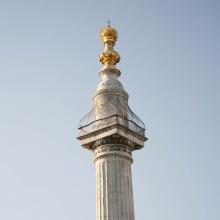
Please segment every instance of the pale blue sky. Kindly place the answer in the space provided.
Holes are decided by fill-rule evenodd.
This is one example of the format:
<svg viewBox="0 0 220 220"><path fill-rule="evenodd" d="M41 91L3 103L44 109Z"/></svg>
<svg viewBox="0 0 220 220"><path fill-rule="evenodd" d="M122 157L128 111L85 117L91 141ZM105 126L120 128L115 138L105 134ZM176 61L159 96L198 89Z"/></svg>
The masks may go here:
<svg viewBox="0 0 220 220"><path fill-rule="evenodd" d="M116 49L120 54L122 59L118 67L122 72L120 79L130 96L129 103L134 112L142 118L146 125L149 140L143 150L134 152L133 178L136 220L220 220L220 115L220 73L220 31L219 27L220 11L220 2L212 0L193 0L109 1L25 0L0 0L0 141L0 219L5 220L82 220L95 219L95 169L92 162L92 153L82 148L76 139L78 122L92 107L92 96L99 82L98 71L102 68L97 58L103 47L99 40L99 32L109 18L120 34Z"/></svg>

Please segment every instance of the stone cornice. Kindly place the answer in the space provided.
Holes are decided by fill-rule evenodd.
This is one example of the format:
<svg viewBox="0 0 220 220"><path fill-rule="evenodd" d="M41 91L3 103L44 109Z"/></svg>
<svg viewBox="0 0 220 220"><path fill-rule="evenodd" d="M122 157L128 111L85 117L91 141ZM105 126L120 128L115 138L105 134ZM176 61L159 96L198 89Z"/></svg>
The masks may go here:
<svg viewBox="0 0 220 220"><path fill-rule="evenodd" d="M91 150L93 150L98 146L102 145L102 143L108 144L112 143L119 144L124 144L132 148L132 150L136 150L142 148L147 138L142 136L123 126L119 124L116 123L111 125L95 131L88 134L77 137L81 142L82 146Z"/></svg>

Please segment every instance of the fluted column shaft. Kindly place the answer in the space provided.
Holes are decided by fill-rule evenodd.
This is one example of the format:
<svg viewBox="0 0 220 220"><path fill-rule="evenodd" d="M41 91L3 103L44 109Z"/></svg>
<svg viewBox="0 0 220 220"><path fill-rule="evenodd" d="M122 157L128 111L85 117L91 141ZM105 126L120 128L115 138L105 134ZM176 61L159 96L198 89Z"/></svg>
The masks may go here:
<svg viewBox="0 0 220 220"><path fill-rule="evenodd" d="M95 154L95 158L94 160L96 168L96 220L134 220L134 214L133 195L132 184L131 163L132 165L131 149L124 145L111 144L107 144L98 147L94 152Z"/></svg>

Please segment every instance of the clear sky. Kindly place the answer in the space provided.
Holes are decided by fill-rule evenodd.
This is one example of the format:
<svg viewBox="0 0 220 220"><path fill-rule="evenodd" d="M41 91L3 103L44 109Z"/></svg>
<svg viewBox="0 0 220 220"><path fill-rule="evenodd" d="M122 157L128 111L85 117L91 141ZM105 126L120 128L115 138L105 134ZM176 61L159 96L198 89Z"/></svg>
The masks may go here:
<svg viewBox="0 0 220 220"><path fill-rule="evenodd" d="M98 72L102 67L98 60L98 54L102 52L103 47L99 39L99 32L109 18L120 33L116 48L122 58L118 67L122 72L120 79L130 96L129 102L133 111L142 118L146 125L149 140L141 151L134 152L133 179L136 220L220 220L220 70L220 30L219 26L220 14L220 2L216 0L193 0L109 1L25 0L0 0L0 214L0 220L82 220L95 219L95 168L92 161L93 157L92 153L82 148L76 139L79 120L92 108L92 98L99 81Z"/></svg>

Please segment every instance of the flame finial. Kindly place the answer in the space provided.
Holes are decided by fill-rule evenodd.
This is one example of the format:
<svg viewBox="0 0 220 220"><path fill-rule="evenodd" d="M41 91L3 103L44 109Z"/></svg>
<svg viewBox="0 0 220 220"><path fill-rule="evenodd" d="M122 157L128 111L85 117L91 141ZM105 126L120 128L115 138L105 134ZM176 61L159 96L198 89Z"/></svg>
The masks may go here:
<svg viewBox="0 0 220 220"><path fill-rule="evenodd" d="M114 47L115 43L117 40L118 35L116 29L110 26L110 21L108 21L108 26L102 29L100 33L100 38L104 45L104 50L102 54L99 57L100 62L104 65L104 69L113 69L117 68L115 66L120 60L120 55L115 51L113 47Z"/></svg>

